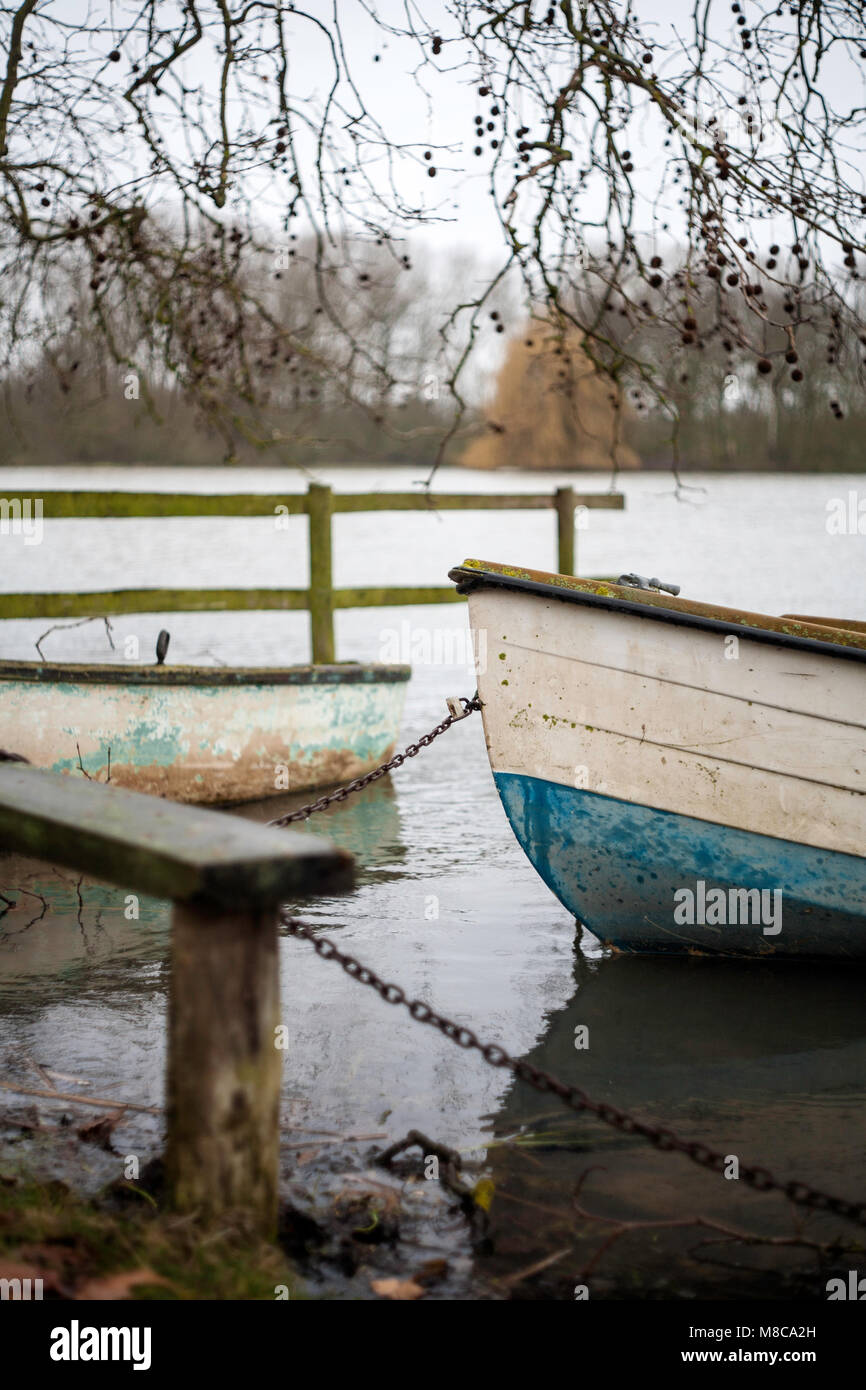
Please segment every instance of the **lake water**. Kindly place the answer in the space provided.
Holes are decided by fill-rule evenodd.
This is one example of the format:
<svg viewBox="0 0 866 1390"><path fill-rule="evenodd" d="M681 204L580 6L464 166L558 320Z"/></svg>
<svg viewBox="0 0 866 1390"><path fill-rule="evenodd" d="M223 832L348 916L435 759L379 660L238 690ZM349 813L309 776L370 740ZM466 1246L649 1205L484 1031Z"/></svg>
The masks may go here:
<svg viewBox="0 0 866 1390"><path fill-rule="evenodd" d="M611 959L576 941L575 923L539 880L516 845L494 791L478 716L458 726L398 772L317 819L314 826L358 855L358 889L349 897L294 906L386 978L584 1090L784 1175L862 1199L866 1041L863 977L858 971L739 961ZM754 1193L553 1105L359 987L300 942L284 940L281 960L283 1015L291 1030L283 1083L284 1191L301 1209L322 1215L353 1193L399 1193L402 1243L352 1260L326 1238L309 1278L336 1296L371 1298L370 1279L444 1257L448 1270L427 1296L572 1298L575 1284L587 1282L592 1296L820 1296L824 1274L815 1249L795 1244L744 1244L737 1231L794 1238L803 1223L781 1198ZM16 907L0 918L0 1079L39 1089L35 1062L84 1081L89 1092L158 1107L163 1097L168 918L165 904L145 903L139 923L125 922L118 893L70 873L6 857L0 893L17 888ZM767 611L866 618L866 537L827 529L834 502L865 494L863 479L839 476L693 477L680 497L666 474L621 477L627 510L592 510L577 540L580 574L644 573L680 584L685 597ZM0 536L0 585L7 591L156 586L305 585L305 518L292 518L287 532L265 519L46 522L41 545ZM336 585L447 584L447 570L468 556L554 570L555 528L551 512L340 515L334 523ZM341 612L336 629L339 659L412 659L401 746L441 721L445 696L473 694L463 605ZM161 626L171 630L170 661L272 665L308 660L306 614L151 615L113 620L114 642L135 634L148 661ZM473 1176L488 1175L496 1185L488 1243L474 1250L464 1219L434 1181L390 1178L370 1165L373 1152L414 1128L463 1152ZM0 490L67 487L270 492L304 490L297 472L79 469L3 472ZM608 476L476 475L452 469L436 480L441 490L539 491L566 481L591 491L609 489ZM315 477L343 491L404 490L415 485L416 469L316 469ZM111 660L101 623L52 632L42 646L48 658ZM117 1129L115 1149L147 1157L159 1148L160 1118L139 1113ZM49 621L0 624L1 655L25 659ZM616 1220L664 1223L698 1217L727 1229L660 1225L626 1230L594 1265L592 1261ZM120 1159L93 1149L91 1185L119 1175ZM821 1243L845 1225L811 1215L807 1238ZM0 1101L57 1115L57 1104L6 1093ZM39 1162L39 1143L15 1140L9 1152ZM265 820L292 801L279 799L243 812ZM590 1050L575 1051L574 1032L589 1025Z"/></svg>

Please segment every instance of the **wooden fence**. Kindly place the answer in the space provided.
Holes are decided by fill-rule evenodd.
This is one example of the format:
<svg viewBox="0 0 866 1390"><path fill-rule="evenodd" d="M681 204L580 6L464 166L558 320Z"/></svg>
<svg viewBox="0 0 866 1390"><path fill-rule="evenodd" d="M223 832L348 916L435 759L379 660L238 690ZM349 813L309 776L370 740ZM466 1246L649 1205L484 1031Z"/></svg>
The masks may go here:
<svg viewBox="0 0 866 1390"><path fill-rule="evenodd" d="M577 493L570 485L550 493L478 494L448 493L335 493L327 485L311 484L306 494L221 494L138 492L43 491L40 496L43 518L254 517L305 514L309 517L309 585L308 589L276 588L213 589L204 590L155 588L76 593L0 594L0 618L62 618L97 617L146 612L257 610L309 610L311 617L312 662L326 664L335 661L334 616L337 609L374 606L430 604L463 601L452 586L393 586L334 589L332 559L332 517L339 513L463 510L554 510L557 524L557 571L564 574L576 574L575 514L578 508L624 508L622 493ZM34 501L33 493L10 493L4 499L7 511Z"/></svg>
<svg viewBox="0 0 866 1390"><path fill-rule="evenodd" d="M125 893L138 892L172 900L172 961L168 1021L166 1172L170 1202L207 1220L238 1219L268 1238L275 1233L277 1211L280 1077L277 907L287 897L349 890L354 884L353 856L310 834L273 830L225 813L200 809L11 762L0 762L0 842L4 849L33 856L114 883Z"/></svg>

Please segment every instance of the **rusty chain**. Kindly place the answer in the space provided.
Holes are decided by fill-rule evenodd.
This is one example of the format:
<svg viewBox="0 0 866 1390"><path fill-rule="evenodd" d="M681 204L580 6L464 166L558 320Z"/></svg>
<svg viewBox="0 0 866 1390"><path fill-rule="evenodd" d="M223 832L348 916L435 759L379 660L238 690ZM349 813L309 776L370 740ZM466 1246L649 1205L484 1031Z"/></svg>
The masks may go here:
<svg viewBox="0 0 866 1390"><path fill-rule="evenodd" d="M269 826L280 827L303 820L333 804L344 801L352 794L361 790L382 776L400 766L408 759L414 757L453 725L472 713L481 709L481 702L476 694L472 699L460 697L459 702L463 708L463 715L452 713L431 731L386 762L365 775L354 780L335 791L284 816L268 821Z"/></svg>
<svg viewBox="0 0 866 1390"><path fill-rule="evenodd" d="M384 981L371 969L337 947L329 938L317 936L313 928L297 919L282 914L280 924L289 935L309 941L320 958L335 960L348 975L375 990L385 1002L405 1007L412 1018L437 1029L463 1049L478 1051L486 1062L497 1068L505 1068L543 1094L551 1094L576 1113L587 1112L622 1133L639 1135L659 1150L679 1152L701 1167L720 1173L725 1170L729 1157L698 1141L685 1140L671 1129L649 1123L608 1103L594 1100L578 1087L569 1085L524 1060L516 1059L498 1044L483 1043L472 1029L458 1024L437 1012L421 1000L409 999L401 986ZM856 1202L820 1191L801 1181L780 1181L766 1168L756 1165L738 1164L739 1180L757 1191L780 1191L795 1205L832 1213L866 1227L866 1202Z"/></svg>

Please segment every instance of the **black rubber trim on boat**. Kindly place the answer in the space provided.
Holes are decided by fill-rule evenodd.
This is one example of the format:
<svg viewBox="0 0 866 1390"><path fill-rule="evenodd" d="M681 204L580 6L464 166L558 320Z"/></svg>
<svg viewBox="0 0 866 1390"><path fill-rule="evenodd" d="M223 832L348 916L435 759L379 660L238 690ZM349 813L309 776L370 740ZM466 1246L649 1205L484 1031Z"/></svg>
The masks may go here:
<svg viewBox="0 0 866 1390"><path fill-rule="evenodd" d="M76 664L72 663L17 661L0 661L0 680L17 680L48 684L60 682L119 685L190 686L325 685L395 683L409 681L412 667L405 665L352 663L271 668L206 667L155 665Z"/></svg>
<svg viewBox="0 0 866 1390"><path fill-rule="evenodd" d="M642 618L739 637L775 646L866 662L866 648L837 644L734 623L728 624L721 620L618 598L559 587L555 585L498 574L490 571L478 571L455 567L447 574L462 595L480 587L489 587L510 589L564 602L571 602L612 611L629 613Z"/></svg>

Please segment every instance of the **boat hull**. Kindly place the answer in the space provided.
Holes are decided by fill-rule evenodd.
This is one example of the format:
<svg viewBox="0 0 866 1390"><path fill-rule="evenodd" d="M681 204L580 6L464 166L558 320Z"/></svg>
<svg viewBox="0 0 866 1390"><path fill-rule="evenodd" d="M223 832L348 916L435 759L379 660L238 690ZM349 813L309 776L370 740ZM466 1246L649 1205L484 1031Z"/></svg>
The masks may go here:
<svg viewBox="0 0 866 1390"><path fill-rule="evenodd" d="M625 802L592 792L521 775L496 773L496 785L513 830L532 864L557 897L603 944L627 952L679 953L685 951L742 955L866 957L866 860Z"/></svg>
<svg viewBox="0 0 866 1390"><path fill-rule="evenodd" d="M230 804L331 785L363 775L391 755L399 728L409 667L353 664L279 669L64 667L12 662L0 664L0 746L44 768L105 781L124 787L188 803Z"/></svg>
<svg viewBox="0 0 866 1390"><path fill-rule="evenodd" d="M623 587L520 574L503 569L477 577L464 566L452 574L467 590L476 651L487 650L487 665L477 673L489 756L497 787L515 834L534 866L565 906L605 943L627 951L713 951L728 954L866 956L866 656L861 635L849 634L841 651L817 628L794 631L760 631L755 617L683 604L674 613L640 606Z"/></svg>

